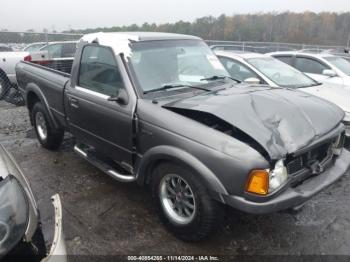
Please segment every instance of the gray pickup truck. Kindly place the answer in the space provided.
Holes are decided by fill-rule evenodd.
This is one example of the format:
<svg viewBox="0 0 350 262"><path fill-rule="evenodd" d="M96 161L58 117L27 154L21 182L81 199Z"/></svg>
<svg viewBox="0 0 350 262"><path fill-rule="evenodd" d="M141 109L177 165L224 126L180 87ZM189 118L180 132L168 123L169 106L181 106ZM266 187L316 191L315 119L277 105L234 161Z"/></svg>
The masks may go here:
<svg viewBox="0 0 350 262"><path fill-rule="evenodd" d="M16 70L19 87L24 96L38 138L43 147L53 150L60 146L65 131L72 133L77 142L74 148L77 153L110 176L122 182L137 182L150 188L161 220L171 232L181 239L192 241L200 240L215 230L224 216L225 205L253 214L269 213L299 206L344 175L350 167L350 153L343 148L345 130L342 121L345 115L340 108L322 99L294 90L249 85L232 80L218 59L201 39L191 36L160 33L98 33L84 36L79 42L71 73L67 74L26 62L18 63Z"/></svg>

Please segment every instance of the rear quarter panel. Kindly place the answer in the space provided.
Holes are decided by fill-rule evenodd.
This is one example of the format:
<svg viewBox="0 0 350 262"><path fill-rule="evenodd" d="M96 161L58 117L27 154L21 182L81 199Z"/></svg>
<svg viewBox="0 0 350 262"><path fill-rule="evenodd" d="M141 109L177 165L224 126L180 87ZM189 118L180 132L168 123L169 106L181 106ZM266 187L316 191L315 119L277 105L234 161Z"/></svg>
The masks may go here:
<svg viewBox="0 0 350 262"><path fill-rule="evenodd" d="M65 113L63 101L64 94L64 90L65 86L69 81L68 75L62 74L53 70L50 70L41 66L23 62L18 64L16 70L18 81L19 86L22 92L24 92L26 99L27 99L29 93L34 92L40 99L51 113L57 122L61 125L65 125Z"/></svg>

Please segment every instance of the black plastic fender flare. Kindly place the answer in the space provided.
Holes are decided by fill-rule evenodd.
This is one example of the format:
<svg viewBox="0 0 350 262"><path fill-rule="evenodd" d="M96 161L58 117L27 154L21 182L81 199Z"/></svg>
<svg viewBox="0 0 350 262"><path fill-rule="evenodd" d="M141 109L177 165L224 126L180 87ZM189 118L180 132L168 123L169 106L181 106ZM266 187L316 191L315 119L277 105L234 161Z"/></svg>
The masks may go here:
<svg viewBox="0 0 350 262"><path fill-rule="evenodd" d="M142 158L138 170L136 174L138 184L142 185L146 183L147 178L150 174L149 169L155 163L159 161L169 161L184 165L189 168L193 170L199 177L200 181L208 188L212 195L216 200L224 201L221 195L228 195L227 191L223 185L214 173L205 165L199 160L195 157L189 153L181 149L171 146L164 145L155 147L146 152L146 154Z"/></svg>
<svg viewBox="0 0 350 262"><path fill-rule="evenodd" d="M30 93L34 93L39 99L45 108L47 112L49 117L48 122L49 120L50 124L54 126L54 128L59 128L59 126L53 115L51 111L47 100L45 97L45 96L39 87L33 83L30 83L26 86L25 91L25 95L24 95L27 106L28 108L28 101Z"/></svg>

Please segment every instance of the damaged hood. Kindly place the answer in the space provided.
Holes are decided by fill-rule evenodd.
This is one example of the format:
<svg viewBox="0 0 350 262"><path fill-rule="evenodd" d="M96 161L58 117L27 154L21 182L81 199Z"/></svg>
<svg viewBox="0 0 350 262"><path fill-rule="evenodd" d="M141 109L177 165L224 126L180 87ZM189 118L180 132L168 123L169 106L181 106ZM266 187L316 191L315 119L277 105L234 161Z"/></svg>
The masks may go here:
<svg viewBox="0 0 350 262"><path fill-rule="evenodd" d="M339 125L344 117L344 112L337 106L329 102L309 94L295 90L264 87L254 87L242 85L239 87L226 88L215 92L205 93L192 97L183 99L164 105L165 108L174 108L199 111L211 114L221 119L244 132L260 144L268 153L272 159L279 159L304 147L310 143L326 134Z"/></svg>

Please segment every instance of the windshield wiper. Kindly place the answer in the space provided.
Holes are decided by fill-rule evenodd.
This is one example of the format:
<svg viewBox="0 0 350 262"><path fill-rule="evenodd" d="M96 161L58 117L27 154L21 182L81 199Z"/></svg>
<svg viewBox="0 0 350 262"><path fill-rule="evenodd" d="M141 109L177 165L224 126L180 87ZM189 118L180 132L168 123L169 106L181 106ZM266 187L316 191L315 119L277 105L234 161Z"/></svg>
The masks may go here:
<svg viewBox="0 0 350 262"><path fill-rule="evenodd" d="M152 93L155 92L164 91L168 90L173 89L184 87L206 91L211 91L211 90L206 88L195 86L184 84L166 84L161 87L156 89L155 89L144 91L144 94Z"/></svg>
<svg viewBox="0 0 350 262"><path fill-rule="evenodd" d="M213 76L206 78L201 79L201 81L215 81L224 79L228 79L227 78L232 80L238 83L242 83L242 81L229 76L213 75L215 76Z"/></svg>

